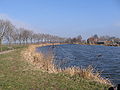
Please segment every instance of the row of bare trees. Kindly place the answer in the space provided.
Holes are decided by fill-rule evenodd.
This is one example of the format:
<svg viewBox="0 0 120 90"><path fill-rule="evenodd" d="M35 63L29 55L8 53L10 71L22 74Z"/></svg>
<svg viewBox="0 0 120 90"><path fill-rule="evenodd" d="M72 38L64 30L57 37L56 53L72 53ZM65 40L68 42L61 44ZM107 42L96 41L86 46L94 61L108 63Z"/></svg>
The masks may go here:
<svg viewBox="0 0 120 90"><path fill-rule="evenodd" d="M82 37L83 36L79 35L77 37L65 39L67 40L64 42L68 43L72 43L70 44L75 43L82 43L83 39L82 41Z"/></svg>
<svg viewBox="0 0 120 90"><path fill-rule="evenodd" d="M36 43L45 42L64 42L65 38L63 38L56 36L48 34L35 33L31 30L30 30L23 28L17 28L8 20L1 20L0 18L0 44L2 44L2 42L8 43L10 44L14 43L19 44Z"/></svg>

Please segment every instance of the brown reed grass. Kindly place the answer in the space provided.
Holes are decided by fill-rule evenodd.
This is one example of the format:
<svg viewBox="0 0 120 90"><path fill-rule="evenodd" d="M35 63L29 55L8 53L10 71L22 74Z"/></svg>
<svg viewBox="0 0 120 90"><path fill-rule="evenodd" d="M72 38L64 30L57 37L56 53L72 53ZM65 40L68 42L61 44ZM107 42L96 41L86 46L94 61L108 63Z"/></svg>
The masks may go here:
<svg viewBox="0 0 120 90"><path fill-rule="evenodd" d="M64 69L57 69L53 63L53 58L54 56L51 52L49 55L45 56L41 53L37 53L36 50L37 47L45 46L49 45L53 45L54 44L50 44L50 43L48 44L32 45L29 46L26 50L22 52L22 55L25 59L26 60L30 63L35 66L36 69L41 69L43 71L50 73L61 73L59 72L70 74L72 76L77 75L83 78L98 82L104 84L111 85L112 87L112 84L108 79L102 78L99 72L93 72L96 70L91 66L86 67L88 68L71 67ZM54 45L58 45L60 43L55 43Z"/></svg>

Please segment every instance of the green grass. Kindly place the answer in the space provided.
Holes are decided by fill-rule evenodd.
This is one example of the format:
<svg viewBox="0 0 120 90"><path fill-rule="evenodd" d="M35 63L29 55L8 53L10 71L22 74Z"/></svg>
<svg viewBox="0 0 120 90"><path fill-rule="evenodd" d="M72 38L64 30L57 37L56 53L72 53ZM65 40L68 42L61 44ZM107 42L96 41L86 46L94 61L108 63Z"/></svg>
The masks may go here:
<svg viewBox="0 0 120 90"><path fill-rule="evenodd" d="M0 45L0 52L3 51L11 50L14 49L23 48L28 45Z"/></svg>
<svg viewBox="0 0 120 90"><path fill-rule="evenodd" d="M21 50L23 50L23 48L16 50L7 54L4 54L0 55L0 90L107 90L108 86L106 85L100 84L90 80L84 79L76 75L77 76L69 76L71 75L61 73L55 74L52 73L50 74L46 72L43 72L39 70L32 70L32 68L33 66L29 64L25 61L23 59L20 55Z"/></svg>

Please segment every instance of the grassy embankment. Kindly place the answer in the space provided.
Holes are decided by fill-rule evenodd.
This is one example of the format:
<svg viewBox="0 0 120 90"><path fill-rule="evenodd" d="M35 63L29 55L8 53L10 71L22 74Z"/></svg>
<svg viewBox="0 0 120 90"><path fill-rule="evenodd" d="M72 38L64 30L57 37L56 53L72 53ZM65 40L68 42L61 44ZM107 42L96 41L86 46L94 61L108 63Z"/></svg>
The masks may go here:
<svg viewBox="0 0 120 90"><path fill-rule="evenodd" d="M0 45L0 52L10 50L21 48L25 47L27 45Z"/></svg>
<svg viewBox="0 0 120 90"><path fill-rule="evenodd" d="M47 70L48 67L50 68L50 66L45 66L43 65L40 67L36 68L35 64L36 64L34 60L34 64L26 62L22 56L21 55L21 51L25 50L25 48L21 48L7 54L4 54L0 55L0 90L108 90L106 89L110 86L109 85L96 82L97 81L93 81L90 79L84 78L77 74L71 75L67 73L62 72L54 73L50 72L52 73L46 72L50 70L52 69ZM36 60L37 60L35 55L34 58ZM45 70L45 67L46 67L46 70L47 71L42 71ZM37 69L40 68L43 67L42 69ZM43 63L46 64L46 62ZM26 50L28 50L27 48Z"/></svg>

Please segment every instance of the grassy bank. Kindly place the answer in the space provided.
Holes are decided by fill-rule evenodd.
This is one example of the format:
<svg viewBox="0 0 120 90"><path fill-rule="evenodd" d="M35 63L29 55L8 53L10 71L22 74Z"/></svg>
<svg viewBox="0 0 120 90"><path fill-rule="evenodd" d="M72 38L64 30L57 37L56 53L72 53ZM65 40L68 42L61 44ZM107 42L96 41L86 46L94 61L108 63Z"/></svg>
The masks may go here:
<svg viewBox="0 0 120 90"><path fill-rule="evenodd" d="M60 73L52 73L44 72L38 69L34 69L34 66L24 60L21 56L21 51L24 49L22 48L17 50L16 50L7 54L4 54L0 55L0 90L108 90L106 89L110 86L103 84L97 83L97 82L86 79L83 78L78 75L75 75L71 76L70 74Z"/></svg>
<svg viewBox="0 0 120 90"><path fill-rule="evenodd" d="M23 48L27 45L0 45L0 52L10 50L21 48Z"/></svg>
<svg viewBox="0 0 120 90"><path fill-rule="evenodd" d="M94 68L93 68L90 66L88 66L88 68L70 67L64 69L60 69L56 68L57 67L53 64L54 54L53 56L52 52L44 56L42 53L37 53L36 51L36 47L40 47L43 46L52 45L48 43L49 44L34 45L30 45L27 49L22 52L22 55L25 59L29 63L35 66L36 69L41 69L43 71L51 73L62 73L60 72L70 74L71 76L75 75L79 75L81 77L89 79L93 81L94 81L105 84L111 85L111 83L108 79L102 78L99 72L95 72ZM54 48L54 47L55 46L51 47ZM56 45L58 44L57 42Z"/></svg>

